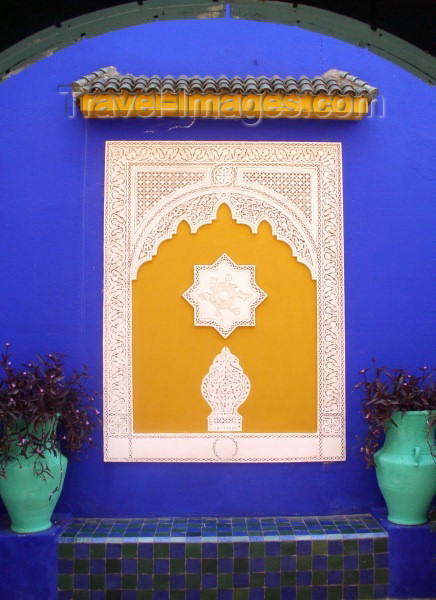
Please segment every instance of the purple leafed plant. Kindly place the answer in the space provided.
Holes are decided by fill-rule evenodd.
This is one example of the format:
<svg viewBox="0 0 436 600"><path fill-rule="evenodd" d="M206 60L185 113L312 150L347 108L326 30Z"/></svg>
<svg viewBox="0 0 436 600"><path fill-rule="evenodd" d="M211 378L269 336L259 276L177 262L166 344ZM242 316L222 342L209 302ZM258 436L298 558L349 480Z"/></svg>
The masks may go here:
<svg viewBox="0 0 436 600"><path fill-rule="evenodd" d="M436 399L436 388L434 377L436 370L422 367L420 375L414 375L403 369L387 370L387 367L377 367L373 358L373 367L375 375L372 379L368 375L371 369L364 369L359 372L364 377L354 388L363 391L362 412L368 428L361 451L368 467L375 466L374 456L380 445L380 440L388 425L396 425L392 418L394 413L399 412L403 414L409 411L429 411L427 419L428 429L428 436L436 418Z"/></svg>
<svg viewBox="0 0 436 600"><path fill-rule="evenodd" d="M52 476L43 454L51 450L55 455L60 452L68 456L93 445L93 432L100 423L99 412L93 405L97 393L89 394L85 384L89 377L86 367L80 372L74 371L68 376L65 372L64 355L59 353L37 356L37 360L28 363L17 369L12 366L8 343L0 361L2 372L0 378L0 476L4 477L7 464L12 460L35 457L33 472L44 479Z"/></svg>

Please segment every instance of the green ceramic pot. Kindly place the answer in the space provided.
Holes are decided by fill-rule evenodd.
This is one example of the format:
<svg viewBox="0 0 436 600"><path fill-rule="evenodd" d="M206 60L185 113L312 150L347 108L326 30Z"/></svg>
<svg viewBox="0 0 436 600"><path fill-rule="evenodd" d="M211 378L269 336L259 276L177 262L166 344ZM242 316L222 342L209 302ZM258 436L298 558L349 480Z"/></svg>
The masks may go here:
<svg viewBox="0 0 436 600"><path fill-rule="evenodd" d="M32 533L45 530L52 526L51 519L52 513L61 493L68 461L59 451L55 453L51 450L43 451L44 459L39 460L36 466L39 471L43 465L49 468L51 475L45 474L45 480L40 476L35 475L34 469L36 457L29 452L27 457L20 456L18 447L15 452L16 458L10 461L6 467L6 479L0 478L0 494L9 514L12 523L11 530L18 533ZM36 434L49 430L57 426L57 418L35 431Z"/></svg>
<svg viewBox="0 0 436 600"><path fill-rule="evenodd" d="M392 424L387 428L384 446L375 455L376 471L378 483L387 505L389 513L388 520L396 524L411 525L419 525L427 522L427 511L436 492L436 465L430 449L430 443L434 452L434 426L428 437L427 424L431 413L424 411L408 411L402 416L399 412L394 414L393 419L396 425Z"/></svg>

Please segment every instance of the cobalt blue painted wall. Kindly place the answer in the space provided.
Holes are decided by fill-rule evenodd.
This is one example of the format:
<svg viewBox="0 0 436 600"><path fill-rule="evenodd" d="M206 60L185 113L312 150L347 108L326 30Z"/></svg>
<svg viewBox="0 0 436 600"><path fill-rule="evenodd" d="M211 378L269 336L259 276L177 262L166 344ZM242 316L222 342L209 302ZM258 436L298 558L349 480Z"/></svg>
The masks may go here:
<svg viewBox="0 0 436 600"><path fill-rule="evenodd" d="M17 361L26 361L38 352L61 351L69 354L74 367L86 363L95 377L94 385L101 388L102 352L102 258L104 143L105 139L160 140L269 140L342 142L343 152L345 239L348 461L327 464L103 464L101 435L96 446L82 462L71 462L58 510L86 516L293 514L361 513L383 503L372 471L367 471L358 455L359 437L363 432L357 395L351 392L360 371L373 356L390 365L415 369L434 360L435 319L434 312L434 254L435 208L433 195L434 107L433 89L396 66L363 50L323 36L285 26L226 20L157 23L108 34L64 50L12 77L0 87L0 111L2 160L0 230L1 293L0 345L10 340ZM79 115L69 119L58 87L110 63L122 72L167 74L314 75L335 67L346 70L379 87L385 102L385 116L353 122L267 120L252 128L239 121L146 119L86 121Z"/></svg>
<svg viewBox="0 0 436 600"><path fill-rule="evenodd" d="M434 530L432 522L421 526L396 525L387 520L387 509L383 508L374 511L374 515L388 534L389 538L388 544L389 587L389 598L433 598L436 584L436 578L434 570Z"/></svg>
<svg viewBox="0 0 436 600"><path fill-rule="evenodd" d="M62 530L62 525L56 525L43 532L32 534L13 534L9 529L9 518L3 515L0 519L0 563L2 567L2 576L0 582L0 598L10 600L30 600L34 599L57 600L57 576L58 540ZM25 571L22 569L25 564Z"/></svg>

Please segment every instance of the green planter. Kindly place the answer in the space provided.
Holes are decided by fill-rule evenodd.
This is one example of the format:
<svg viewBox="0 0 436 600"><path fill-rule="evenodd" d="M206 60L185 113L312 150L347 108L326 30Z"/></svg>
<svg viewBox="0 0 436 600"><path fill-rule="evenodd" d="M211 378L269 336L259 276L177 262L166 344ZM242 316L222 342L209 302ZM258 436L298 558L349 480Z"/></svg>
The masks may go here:
<svg viewBox="0 0 436 600"><path fill-rule="evenodd" d="M429 441L434 449L434 426L428 438L427 431L427 422L430 417L429 413L425 411L408 411L402 417L401 413L394 413L393 420L397 426L391 424L387 430L384 446L375 455L376 471L378 483L387 505L389 513L388 520L396 524L411 525L419 525L427 522L427 513L432 500L436 492L436 465L429 446Z"/></svg>
<svg viewBox="0 0 436 600"><path fill-rule="evenodd" d="M12 523L11 530L18 533L32 533L45 530L52 526L51 519L52 513L61 493L68 461L59 451L55 453L51 450L44 450L43 454L44 458L40 458L36 456L19 456L19 448L17 447L14 453L17 456L6 465L6 479L0 478L0 494L9 514ZM47 466L51 474L45 473L44 478L34 473L35 460L38 473ZM47 431L51 428L57 426L57 418L55 422L48 423L39 431ZM35 435L39 433L37 428Z"/></svg>

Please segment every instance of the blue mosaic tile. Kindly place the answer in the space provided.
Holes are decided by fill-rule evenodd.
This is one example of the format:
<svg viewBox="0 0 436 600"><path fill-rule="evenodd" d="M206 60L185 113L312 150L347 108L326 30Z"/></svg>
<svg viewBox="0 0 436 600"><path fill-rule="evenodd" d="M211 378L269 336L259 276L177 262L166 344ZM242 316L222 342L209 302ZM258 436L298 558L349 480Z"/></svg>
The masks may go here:
<svg viewBox="0 0 436 600"><path fill-rule="evenodd" d="M312 559L313 569L316 570L326 570L327 568L327 556L320 555L322 556L314 555Z"/></svg>
<svg viewBox="0 0 436 600"><path fill-rule="evenodd" d="M74 565L73 561L64 559L59 559L58 564L58 571L64 574L72 574L74 570Z"/></svg>
<svg viewBox="0 0 436 600"><path fill-rule="evenodd" d="M249 555L249 543L247 542L236 542L234 545L234 556L237 557L248 557Z"/></svg>
<svg viewBox="0 0 436 600"><path fill-rule="evenodd" d="M152 558L153 556L153 544L149 543L145 544L138 544L138 558Z"/></svg>
<svg viewBox="0 0 436 600"><path fill-rule="evenodd" d="M358 597L359 590L358 586L344 586L344 600L358 600L359 596Z"/></svg>
<svg viewBox="0 0 436 600"><path fill-rule="evenodd" d="M310 571L297 571L297 586L302 586L311 585L312 581L312 572Z"/></svg>
<svg viewBox="0 0 436 600"><path fill-rule="evenodd" d="M374 556L375 568L387 568L388 566L388 556L385 552L380 554L375 554Z"/></svg>
<svg viewBox="0 0 436 600"><path fill-rule="evenodd" d="M89 575L83 574L77 574L79 575L74 575L74 588L77 589L88 589L90 585L90 580Z"/></svg>
<svg viewBox="0 0 436 600"><path fill-rule="evenodd" d="M343 545L341 540L337 540L335 539L333 540L329 540L328 543L328 554L342 554L343 552Z"/></svg>
<svg viewBox="0 0 436 600"><path fill-rule="evenodd" d="M183 590L186 586L186 578L184 574L173 574L175 575L170 575L170 588L178 590Z"/></svg>
<svg viewBox="0 0 436 600"><path fill-rule="evenodd" d="M304 540L305 541L297 541L297 554L302 555L310 555L311 553L311 547L312 549L311 541L307 540L308 541Z"/></svg>
<svg viewBox="0 0 436 600"><path fill-rule="evenodd" d="M106 589L110 590L111 589L120 589L121 587L121 575L119 574L107 574L105 580L105 585Z"/></svg>
<svg viewBox="0 0 436 600"><path fill-rule="evenodd" d="M266 556L280 556L280 542L267 542L265 545L265 550Z"/></svg>
<svg viewBox="0 0 436 600"><path fill-rule="evenodd" d="M231 559L218 559L218 572L223 573L232 573L233 571L233 560Z"/></svg>
<svg viewBox="0 0 436 600"><path fill-rule="evenodd" d="M153 580L152 575L139 575L138 578L138 589L149 590L147 589L152 589L153 585Z"/></svg>
<svg viewBox="0 0 436 600"><path fill-rule="evenodd" d="M154 572L158 574L168 574L169 572L169 560L167 559L155 559L154 564Z"/></svg>
<svg viewBox="0 0 436 600"><path fill-rule="evenodd" d="M107 558L112 558L117 559L121 558L121 544L115 543L111 543L107 545L107 549L106 554Z"/></svg>
<svg viewBox="0 0 436 600"><path fill-rule="evenodd" d="M201 585L202 589L206 589L215 588L217 587L217 575L214 574L204 573L201 578Z"/></svg>
<svg viewBox="0 0 436 600"><path fill-rule="evenodd" d="M172 543L170 547L170 557L173 558L181 558L185 556L186 549L184 543Z"/></svg>
<svg viewBox="0 0 436 600"><path fill-rule="evenodd" d="M280 587L280 573L278 572L276 573L266 573L265 577L265 581L266 587Z"/></svg>
<svg viewBox="0 0 436 600"><path fill-rule="evenodd" d="M90 573L93 574L104 574L106 569L106 561L103 559L91 559L90 562Z"/></svg>
<svg viewBox="0 0 436 600"><path fill-rule="evenodd" d="M370 538L363 538L365 539L361 539L358 541L359 553L365 554L372 553L374 548L373 540Z"/></svg>
<svg viewBox="0 0 436 600"><path fill-rule="evenodd" d="M286 557L281 557L280 566L281 573L282 572L291 571L295 571L296 569L296 556L284 556Z"/></svg>
<svg viewBox="0 0 436 600"><path fill-rule="evenodd" d="M249 600L264 600L264 589L262 588L254 588L249 590Z"/></svg>
<svg viewBox="0 0 436 600"><path fill-rule="evenodd" d="M349 569L349 570L358 568L358 556L350 555L352 556L345 556L344 559L344 565L345 569Z"/></svg>
<svg viewBox="0 0 436 600"><path fill-rule="evenodd" d="M327 580L328 584L342 584L343 580L343 571L339 570L329 570Z"/></svg>
<svg viewBox="0 0 436 600"><path fill-rule="evenodd" d="M359 583L362 584L373 584L374 582L374 571L370 569L363 569L359 571Z"/></svg>

